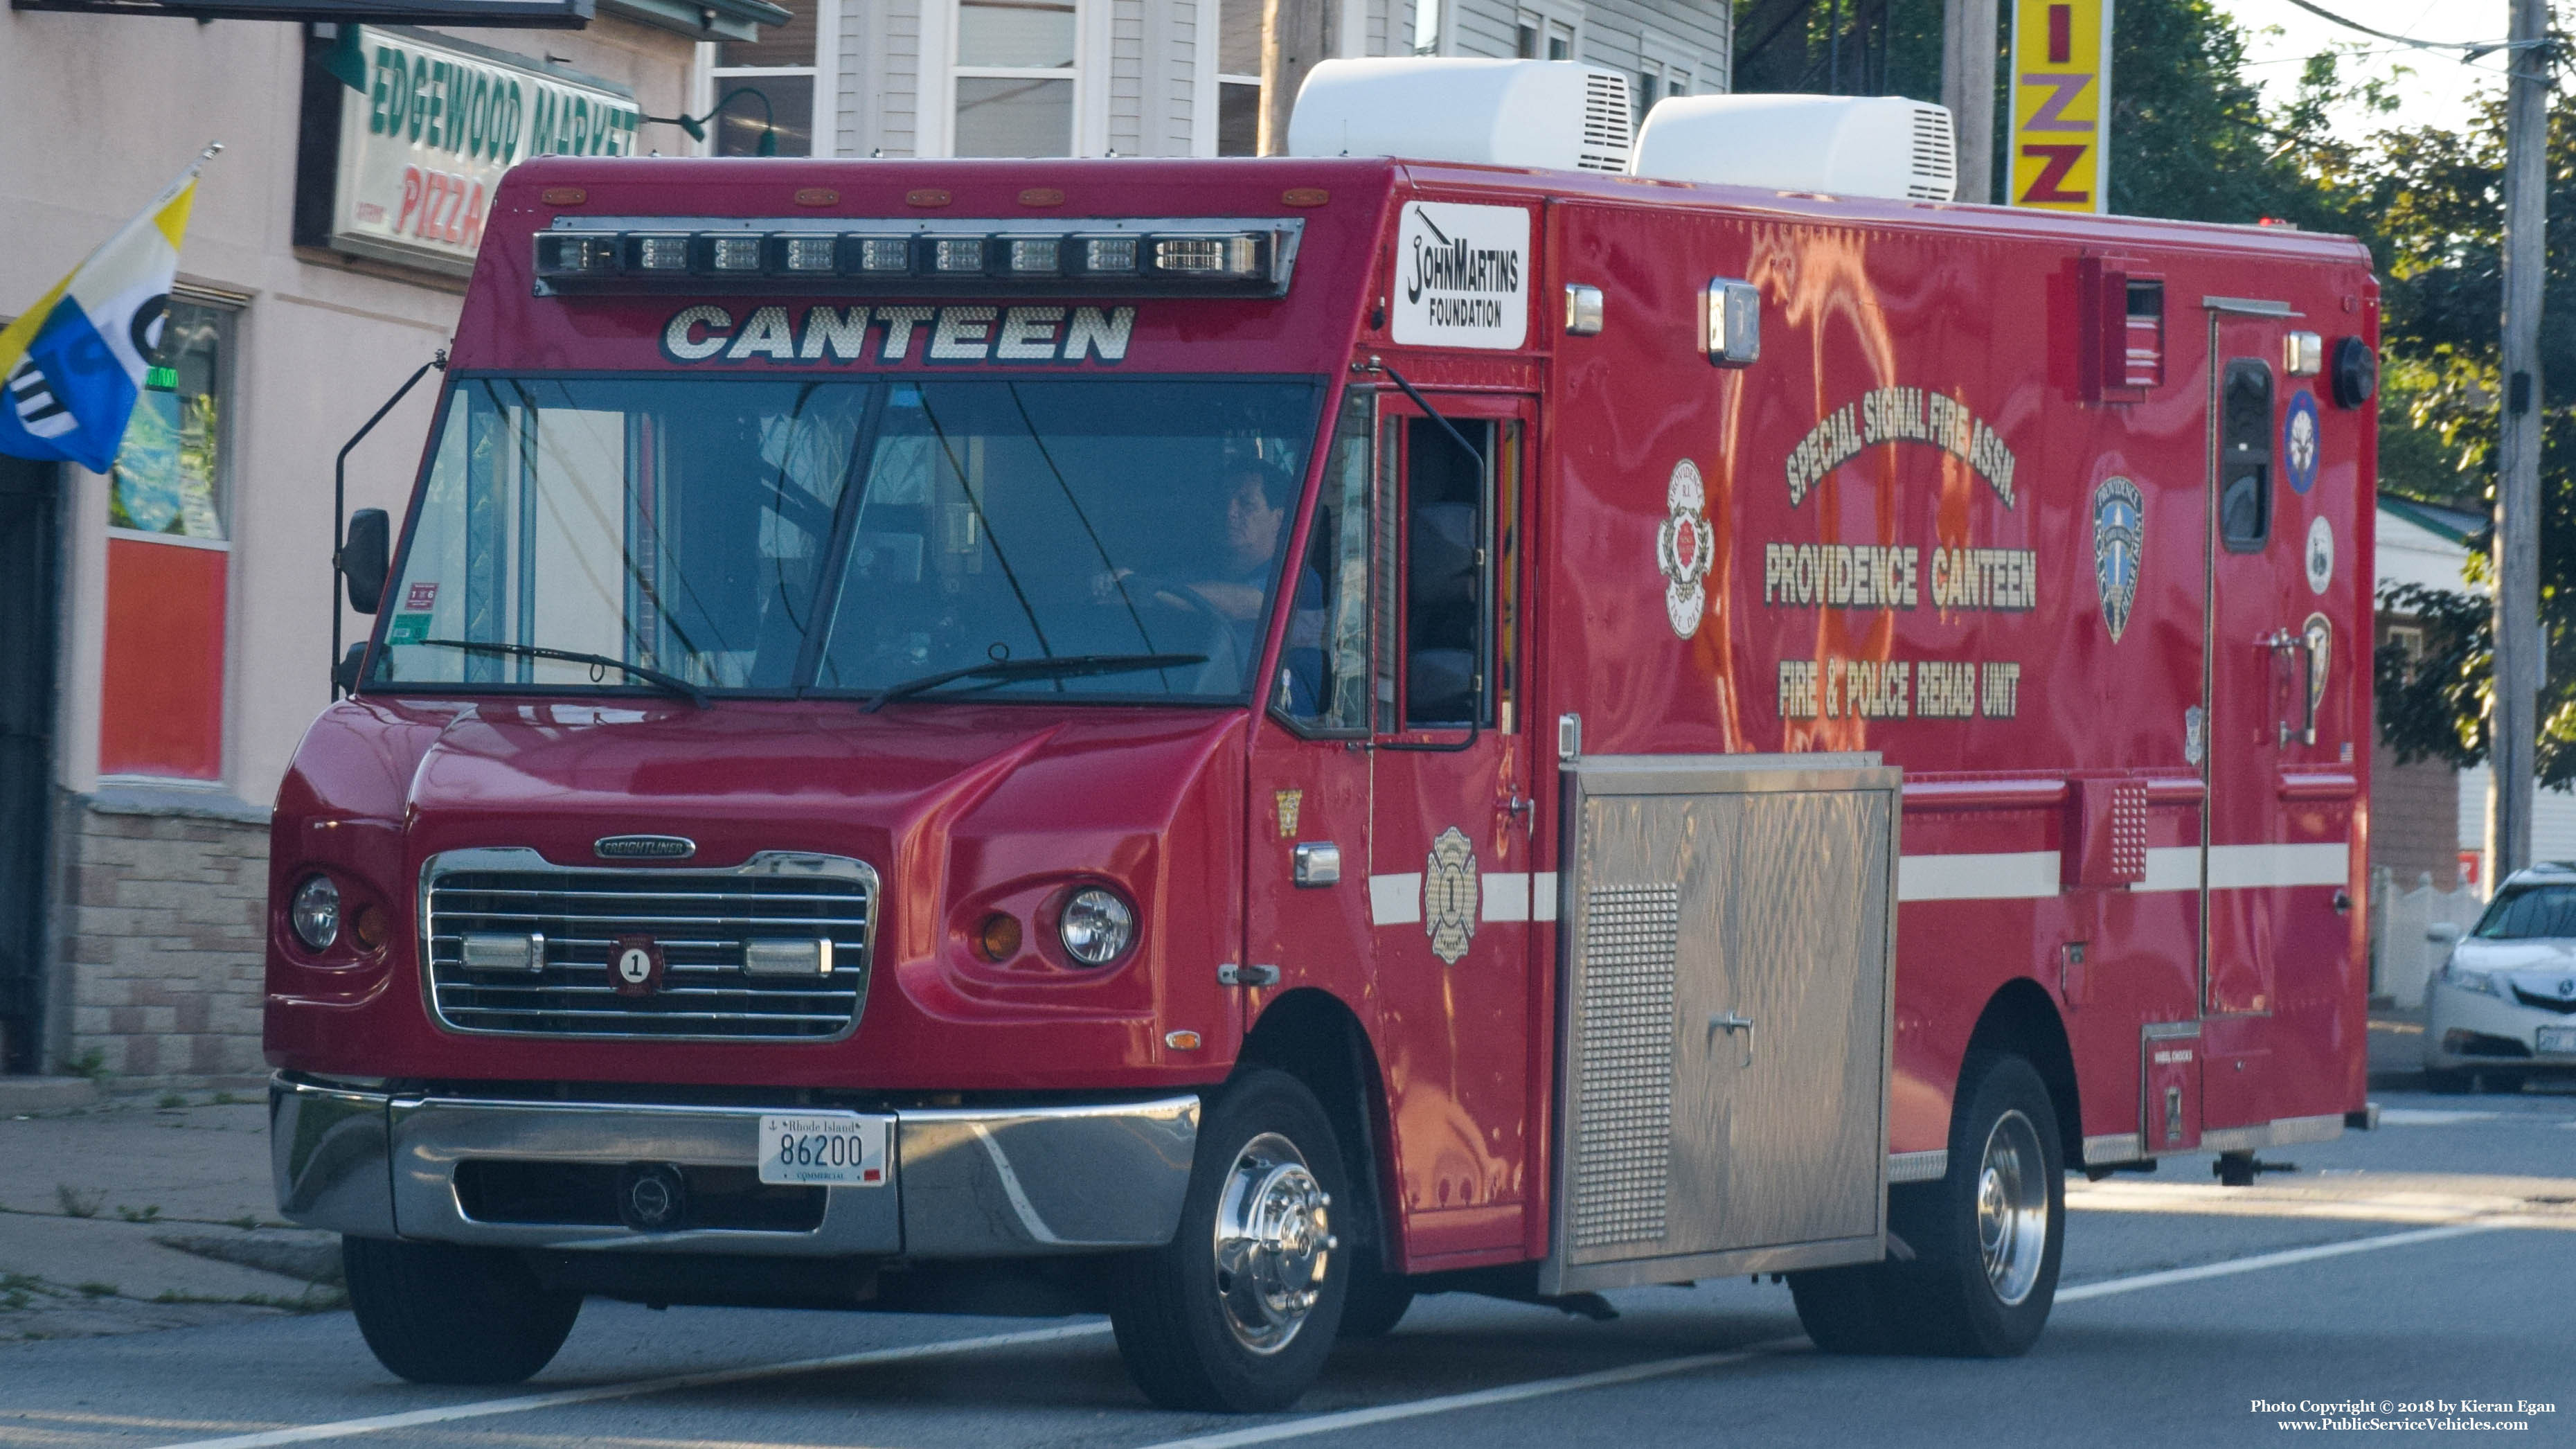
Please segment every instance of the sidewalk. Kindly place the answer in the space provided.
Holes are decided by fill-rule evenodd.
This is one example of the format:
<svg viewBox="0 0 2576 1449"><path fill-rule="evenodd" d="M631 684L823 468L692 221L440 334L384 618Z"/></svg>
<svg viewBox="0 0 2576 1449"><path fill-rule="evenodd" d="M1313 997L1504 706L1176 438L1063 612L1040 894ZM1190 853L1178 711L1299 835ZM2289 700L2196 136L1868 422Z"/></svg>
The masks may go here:
<svg viewBox="0 0 2576 1449"><path fill-rule="evenodd" d="M248 1094L194 1092L105 1096L88 1105L0 1115L0 1341L141 1331L340 1306L335 1236L291 1228L277 1220L270 1174L264 1100Z"/></svg>

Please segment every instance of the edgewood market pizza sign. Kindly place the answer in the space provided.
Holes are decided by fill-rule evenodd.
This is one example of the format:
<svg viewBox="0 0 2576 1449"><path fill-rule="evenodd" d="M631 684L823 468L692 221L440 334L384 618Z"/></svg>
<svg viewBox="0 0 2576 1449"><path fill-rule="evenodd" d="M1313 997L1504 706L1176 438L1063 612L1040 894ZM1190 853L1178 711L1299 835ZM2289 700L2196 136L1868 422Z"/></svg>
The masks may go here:
<svg viewBox="0 0 2576 1449"><path fill-rule="evenodd" d="M643 114L628 90L533 60L422 32L369 26L359 32L367 82L363 91L340 89L342 110L329 244L336 249L461 275L470 272L497 182L510 165L535 155L631 155Z"/></svg>

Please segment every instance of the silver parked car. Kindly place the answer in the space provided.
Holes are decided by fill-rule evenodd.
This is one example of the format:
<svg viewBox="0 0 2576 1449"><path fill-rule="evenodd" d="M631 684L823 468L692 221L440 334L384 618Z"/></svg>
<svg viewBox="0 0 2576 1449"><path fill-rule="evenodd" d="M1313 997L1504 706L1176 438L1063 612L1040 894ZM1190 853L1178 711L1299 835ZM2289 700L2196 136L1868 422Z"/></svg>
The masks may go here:
<svg viewBox="0 0 2576 1449"><path fill-rule="evenodd" d="M2550 863L2514 873L2504 883L2467 936L2447 922L2430 927L2427 937L2452 949L2427 987L2422 1061L2429 1087L2436 1092L2517 1091L2533 1075L2576 1074L2576 864Z"/></svg>

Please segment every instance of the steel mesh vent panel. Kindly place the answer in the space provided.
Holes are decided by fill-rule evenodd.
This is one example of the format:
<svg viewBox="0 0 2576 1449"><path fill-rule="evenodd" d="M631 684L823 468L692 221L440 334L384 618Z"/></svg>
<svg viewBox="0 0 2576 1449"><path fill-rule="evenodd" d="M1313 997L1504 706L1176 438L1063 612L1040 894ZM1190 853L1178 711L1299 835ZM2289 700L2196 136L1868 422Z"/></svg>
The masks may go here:
<svg viewBox="0 0 2576 1449"><path fill-rule="evenodd" d="M1617 173L1627 170L1633 137L1630 96L1627 79L1616 72L1587 71L1582 138L1577 155L1577 169Z"/></svg>
<svg viewBox="0 0 2576 1449"><path fill-rule="evenodd" d="M1907 195L1909 199L1948 201L1955 198L1957 173L1954 135L1948 110L1931 106L1919 106L1913 112L1912 141Z"/></svg>
<svg viewBox="0 0 2576 1449"><path fill-rule="evenodd" d="M1580 1126L1572 1172L1571 1242L1576 1248L1661 1240L1666 1234L1670 1175L1679 886L1667 885L1596 888L1586 900L1581 979L1580 1073L1574 1103Z"/></svg>
<svg viewBox="0 0 2576 1449"><path fill-rule="evenodd" d="M425 957L432 1005L443 1024L458 1030L560 1036L680 1037L784 1040L833 1038L850 1031L864 1001L873 907L872 880L853 862L833 873L760 874L735 871L433 868L425 884ZM813 977L752 976L744 970L746 943L756 940L809 941L831 940L835 969ZM621 995L610 975L609 957L615 937L650 935L664 954L668 971L661 988L646 995ZM466 934L543 935L543 965L538 971L468 969L461 957Z"/></svg>

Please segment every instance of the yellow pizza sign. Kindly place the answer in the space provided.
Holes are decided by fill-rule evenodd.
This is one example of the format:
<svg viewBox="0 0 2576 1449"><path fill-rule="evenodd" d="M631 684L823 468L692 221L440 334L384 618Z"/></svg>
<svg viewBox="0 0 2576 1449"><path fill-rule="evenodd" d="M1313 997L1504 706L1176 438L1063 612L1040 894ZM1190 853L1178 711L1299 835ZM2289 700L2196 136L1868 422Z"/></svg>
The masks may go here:
<svg viewBox="0 0 2576 1449"><path fill-rule="evenodd" d="M2011 62L2013 124L2010 205L2097 213L2105 210L2108 172L2107 142L2113 0L2015 0Z"/></svg>

